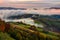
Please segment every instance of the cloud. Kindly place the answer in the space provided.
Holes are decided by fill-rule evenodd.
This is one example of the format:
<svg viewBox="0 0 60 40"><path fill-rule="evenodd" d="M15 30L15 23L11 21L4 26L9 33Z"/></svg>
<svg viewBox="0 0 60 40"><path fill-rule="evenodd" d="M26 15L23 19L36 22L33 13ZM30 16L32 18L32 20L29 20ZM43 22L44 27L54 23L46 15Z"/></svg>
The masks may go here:
<svg viewBox="0 0 60 40"><path fill-rule="evenodd" d="M34 0L33 1L31 0L31 1L22 1L22 2L20 0L0 0L0 6L7 6L8 7L9 6L9 7L51 7L51 6L57 6L58 5L59 6L60 5L60 1L59 0L56 0L54 1L54 0ZM1 3L3 3L1 4ZM59 5L58 5L59 4Z"/></svg>
<svg viewBox="0 0 60 40"><path fill-rule="evenodd" d="M11 2L15 2L26 1L43 1L41 0L7 0L5 1Z"/></svg>
<svg viewBox="0 0 60 40"><path fill-rule="evenodd" d="M49 3L59 3L60 1L60 0L0 0L0 3L20 3L21 1L25 2L23 1L27 2L25 1L29 2L28 1L33 1L38 2L36 1L40 2ZM33 2L31 2L31 3L32 3Z"/></svg>
<svg viewBox="0 0 60 40"><path fill-rule="evenodd" d="M60 4L60 0L28 0L30 1L26 0L9 0L5 2L12 3L18 4L25 3L29 3L27 4L32 3L49 3L56 4Z"/></svg>

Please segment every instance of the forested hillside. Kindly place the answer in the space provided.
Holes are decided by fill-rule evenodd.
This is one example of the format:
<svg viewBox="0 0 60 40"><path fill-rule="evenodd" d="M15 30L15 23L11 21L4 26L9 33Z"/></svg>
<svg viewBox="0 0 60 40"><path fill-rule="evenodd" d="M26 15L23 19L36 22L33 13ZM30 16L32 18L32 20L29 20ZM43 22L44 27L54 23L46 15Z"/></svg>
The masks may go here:
<svg viewBox="0 0 60 40"><path fill-rule="evenodd" d="M45 31L41 28L37 28L37 27L25 24L21 23L5 23L4 21L0 20L0 40L60 40L60 34L59 34L52 32Z"/></svg>

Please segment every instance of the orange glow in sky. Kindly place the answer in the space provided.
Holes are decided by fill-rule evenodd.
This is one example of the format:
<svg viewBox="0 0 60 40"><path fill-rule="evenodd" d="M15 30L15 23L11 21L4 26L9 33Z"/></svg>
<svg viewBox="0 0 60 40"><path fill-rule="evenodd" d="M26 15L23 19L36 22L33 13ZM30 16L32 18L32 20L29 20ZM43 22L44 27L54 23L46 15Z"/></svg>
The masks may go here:
<svg viewBox="0 0 60 40"><path fill-rule="evenodd" d="M0 0L0 3L3 3L3 0Z"/></svg>
<svg viewBox="0 0 60 40"><path fill-rule="evenodd" d="M12 1L38 1L36 0L9 0Z"/></svg>

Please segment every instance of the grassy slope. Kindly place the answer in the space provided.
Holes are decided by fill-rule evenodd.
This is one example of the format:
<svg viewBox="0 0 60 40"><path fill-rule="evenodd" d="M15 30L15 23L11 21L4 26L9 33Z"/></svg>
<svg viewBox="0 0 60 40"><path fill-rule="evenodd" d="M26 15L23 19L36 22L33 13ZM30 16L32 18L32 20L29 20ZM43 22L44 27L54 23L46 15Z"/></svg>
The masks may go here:
<svg viewBox="0 0 60 40"><path fill-rule="evenodd" d="M22 29L20 29L20 32L23 32L27 34L22 36L26 36L26 35L31 34L35 35L36 38L37 38L37 40L38 40L38 38L42 40L46 40L46 39L48 40L51 39L51 40L59 40L59 37L58 34L56 34L52 32L46 32L46 31L44 31L42 28L37 28L38 31L34 31L34 30L32 30L33 32L31 32L30 30L26 31L30 27L30 25L26 25L26 24L17 24L18 26L21 27ZM34 39L34 36L30 35L30 37L32 37ZM19 28L16 31L19 30ZM28 36L26 38L28 38L29 39ZM40 38L41 36L42 38ZM15 25L16 25L16 22ZM23 29L25 29L23 30ZM37 38L37 37L39 37ZM38 32L39 31L39 32Z"/></svg>
<svg viewBox="0 0 60 40"><path fill-rule="evenodd" d="M5 40L6 39L6 40L60 40L59 38L60 37L60 35L57 35L58 34L52 33L52 32L47 32L43 30L42 28L36 28L37 29L37 31L32 30L28 29L30 27L30 25L27 25L22 23L20 24L20 23L12 23L12 24L10 24L10 28L8 29L8 31L2 32L2 33L0 32L0 38L1 40ZM5 22L4 23L5 24ZM9 26L8 26L9 27ZM5 34L6 33L6 34ZM54 35L53 35L54 34Z"/></svg>

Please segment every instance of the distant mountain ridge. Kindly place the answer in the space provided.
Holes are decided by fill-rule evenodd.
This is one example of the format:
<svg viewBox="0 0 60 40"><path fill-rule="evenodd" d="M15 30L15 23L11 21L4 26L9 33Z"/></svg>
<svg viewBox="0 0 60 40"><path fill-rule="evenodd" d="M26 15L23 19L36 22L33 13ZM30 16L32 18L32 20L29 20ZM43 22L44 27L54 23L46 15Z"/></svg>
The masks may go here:
<svg viewBox="0 0 60 40"><path fill-rule="evenodd" d="M48 8L51 9L60 9L60 7L50 7L52 8Z"/></svg>
<svg viewBox="0 0 60 40"><path fill-rule="evenodd" d="M6 18L8 19L12 19L16 18L14 19L26 18L36 18L36 19L40 18L44 18L55 19L60 19L60 15L45 15L33 14L23 14L21 15L13 15Z"/></svg>
<svg viewBox="0 0 60 40"><path fill-rule="evenodd" d="M12 10L19 10L17 9L22 10L26 10L26 8L20 8L8 7L0 7L0 10L6 10L6 9L10 10L14 9Z"/></svg>

